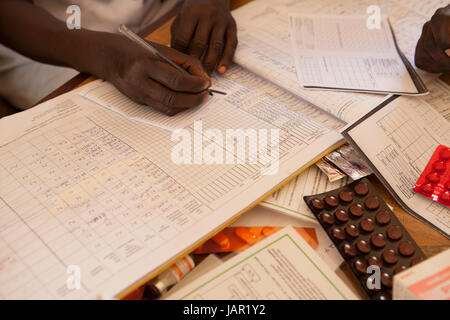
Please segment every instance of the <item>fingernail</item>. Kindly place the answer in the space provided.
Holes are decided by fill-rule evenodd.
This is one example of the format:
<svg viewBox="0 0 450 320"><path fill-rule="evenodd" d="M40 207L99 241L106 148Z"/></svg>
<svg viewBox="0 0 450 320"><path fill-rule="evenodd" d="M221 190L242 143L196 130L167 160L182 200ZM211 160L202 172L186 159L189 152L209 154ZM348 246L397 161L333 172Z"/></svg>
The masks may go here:
<svg viewBox="0 0 450 320"><path fill-rule="evenodd" d="M227 67L225 66L221 66L218 68L218 72L221 74L222 74L226 73L227 69Z"/></svg>
<svg viewBox="0 0 450 320"><path fill-rule="evenodd" d="M210 80L209 79L207 83L204 87L204 91L205 90L211 87L212 84Z"/></svg>

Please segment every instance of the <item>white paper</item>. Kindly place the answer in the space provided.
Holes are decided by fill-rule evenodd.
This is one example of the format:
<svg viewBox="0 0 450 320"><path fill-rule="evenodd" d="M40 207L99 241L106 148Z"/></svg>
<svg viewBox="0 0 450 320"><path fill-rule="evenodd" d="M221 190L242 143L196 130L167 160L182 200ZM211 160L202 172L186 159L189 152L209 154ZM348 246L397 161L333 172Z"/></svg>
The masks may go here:
<svg viewBox="0 0 450 320"><path fill-rule="evenodd" d="M390 27L386 18L381 19L380 28L368 29L367 24L367 15L355 16L298 14L290 14L291 40L299 84L306 88L327 89L342 91L379 92L384 93L411 94L423 94L422 89L416 87L405 65L397 51Z"/></svg>
<svg viewBox="0 0 450 320"><path fill-rule="evenodd" d="M294 59L291 52L289 25L289 12L293 12L296 8L276 6L262 1L254 1L233 12L238 25L238 31L240 43L235 55L235 62L262 77L268 79L277 85L308 101L345 122L353 122L376 106L383 100L383 96L370 94L341 92L313 91L303 89L297 82Z"/></svg>
<svg viewBox="0 0 450 320"><path fill-rule="evenodd" d="M420 14L393 1L383 0L348 0L344 1L326 0L314 0L294 1L288 0L276 0L272 1L254 1L234 11L233 15L237 21L240 44L236 52L235 61L242 66L305 99L322 109L334 115L347 123L352 123L377 106L385 99L385 95L342 92L334 92L303 89L297 82L294 59L291 52L289 25L289 14L294 13L322 14L365 15L368 7L372 5L379 6L383 15L387 15L393 24L393 28L400 48L405 54L411 63L413 63L414 51L424 23L431 18L428 13L440 7L443 1L424 1L428 4L426 14ZM437 76L417 70L425 83ZM415 0L414 3L423 3L419 0Z"/></svg>
<svg viewBox="0 0 450 320"><path fill-rule="evenodd" d="M430 94L422 98L426 102L430 105L438 112L448 121L450 121L450 86L441 80L437 79L428 85L430 92Z"/></svg>
<svg viewBox="0 0 450 320"><path fill-rule="evenodd" d="M168 299L219 300L276 300L280 299L291 300L299 300L306 299L310 300L325 299L339 300L346 299L358 299L353 293L317 255L291 226L283 229L224 263L219 267L206 274L175 294L168 297Z"/></svg>

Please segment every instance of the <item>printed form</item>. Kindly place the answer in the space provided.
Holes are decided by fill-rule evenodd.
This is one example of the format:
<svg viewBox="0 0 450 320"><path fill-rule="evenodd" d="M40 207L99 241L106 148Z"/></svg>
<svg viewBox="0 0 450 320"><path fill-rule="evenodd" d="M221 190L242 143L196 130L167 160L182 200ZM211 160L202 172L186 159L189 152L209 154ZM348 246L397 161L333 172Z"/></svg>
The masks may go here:
<svg viewBox="0 0 450 320"><path fill-rule="evenodd" d="M324 299L337 300L358 299L340 278L320 258L296 232L292 227L286 227L252 247L232 258L218 267L199 278L167 298L173 300L177 299L200 300L315 300Z"/></svg>
<svg viewBox="0 0 450 320"><path fill-rule="evenodd" d="M411 1L371 0L348 0L344 1L326 0L319 1L315 0L294 1L288 0L272 0L270 1L254 1L234 11L233 15L237 21L240 43L235 56L235 61L240 65L264 78L268 79L277 85L310 102L347 123L352 123L377 106L385 99L385 95L345 92L336 92L316 90L307 90L301 87L297 80L295 64L291 49L289 18L290 13L358 15L365 15L368 7L372 5L379 5L382 13L388 15L393 27L400 48L411 62L414 61L414 50L421 33L423 24L432 17L427 14L443 6L443 0L426 1L418 0ZM427 16L404 6L404 2L408 2L410 7L423 6L426 10ZM416 70L424 80L433 79L437 76Z"/></svg>
<svg viewBox="0 0 450 320"><path fill-rule="evenodd" d="M399 97L384 105L378 108L345 131L344 135L350 144L361 151L368 159L375 173L406 211L424 220L433 225L445 235L450 237L450 208L414 192L412 189L438 145L450 145L450 123L445 119L431 106L421 98Z"/></svg>
<svg viewBox="0 0 450 320"><path fill-rule="evenodd" d="M388 20L385 18L380 21L380 28L370 28L366 25L367 15L358 16L324 15L292 14L290 18L292 48L294 53L298 79L299 83L305 88L347 91L372 92L398 94L427 94L427 90L414 70L407 68L408 61L403 61L397 49Z"/></svg>
<svg viewBox="0 0 450 320"><path fill-rule="evenodd" d="M200 107L198 118L188 113L173 117L163 123L165 129L154 125L143 109L131 104L115 89L94 85L86 92L81 88L24 112L0 120L0 299L105 298L120 297L144 282L168 264L179 258L221 229L303 167L311 164L325 152L341 142L342 136L330 128L340 124L335 118L244 70L237 69L214 84L228 92L227 97L214 97L204 111ZM279 153L279 172L275 175L262 175L263 164L239 163L237 154L232 164L175 164L171 159L171 151L178 142L171 139L173 128L181 125L193 135L202 136L194 129L193 120L203 120L204 129L263 128L280 130ZM204 148L218 142L204 138ZM127 118L124 113L134 114L133 119ZM102 106L92 101L103 101ZM230 150L222 149L224 155Z"/></svg>

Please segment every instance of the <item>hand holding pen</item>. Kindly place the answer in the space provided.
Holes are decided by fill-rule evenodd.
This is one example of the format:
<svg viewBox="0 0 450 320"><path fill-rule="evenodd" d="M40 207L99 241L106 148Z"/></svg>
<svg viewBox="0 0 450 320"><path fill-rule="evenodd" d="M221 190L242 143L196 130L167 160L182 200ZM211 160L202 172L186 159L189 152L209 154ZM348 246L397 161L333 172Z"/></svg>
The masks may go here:
<svg viewBox="0 0 450 320"><path fill-rule="evenodd" d="M121 91L136 102L156 109L170 116L199 105L206 101L212 93L209 89L211 85L211 80L198 60L168 47L156 44L150 44L123 26L119 30L128 37L111 35L118 38L110 43L115 47L109 48L108 53L115 52L113 56L109 54L108 58L112 60L112 67L105 79L112 83Z"/></svg>
<svg viewBox="0 0 450 320"><path fill-rule="evenodd" d="M180 72L186 74L190 74L186 70L181 67L171 60L161 52L153 45L147 41L143 39L129 29L123 24L119 28L119 32L121 33L131 40L138 44L146 50L155 57L168 64L176 69ZM210 89L206 89L211 96L215 93L223 95L226 95L226 93L221 91Z"/></svg>
<svg viewBox="0 0 450 320"><path fill-rule="evenodd" d="M138 44L121 35L105 33L98 33L97 40L93 39L88 44L97 47L94 68L87 70L95 75L110 82L119 90L135 102L147 106L171 116L204 103L211 96L207 90L211 85L211 80L203 68L200 61L192 57L165 46L152 44L157 50L187 72L181 72L166 62L155 56Z"/></svg>

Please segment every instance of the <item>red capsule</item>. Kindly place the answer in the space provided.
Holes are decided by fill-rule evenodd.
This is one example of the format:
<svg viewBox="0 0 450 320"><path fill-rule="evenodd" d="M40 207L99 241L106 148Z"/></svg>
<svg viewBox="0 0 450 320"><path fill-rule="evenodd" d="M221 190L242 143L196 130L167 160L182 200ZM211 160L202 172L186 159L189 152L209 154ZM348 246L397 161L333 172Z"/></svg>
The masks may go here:
<svg viewBox="0 0 450 320"><path fill-rule="evenodd" d="M429 180L432 183L438 183L440 180L440 176L437 172L433 172L427 175L428 182Z"/></svg>
<svg viewBox="0 0 450 320"><path fill-rule="evenodd" d="M434 185L430 183L426 183L428 184L423 184L421 187L421 188L425 193L429 194L433 193L434 189Z"/></svg>
<svg viewBox="0 0 450 320"><path fill-rule="evenodd" d="M446 167L446 163L443 161L438 161L436 162L435 162L433 166L436 171L441 172L445 171Z"/></svg>
<svg viewBox="0 0 450 320"><path fill-rule="evenodd" d="M447 160L449 160L450 158L450 148L449 148L442 150L440 155L442 159Z"/></svg>
<svg viewBox="0 0 450 320"><path fill-rule="evenodd" d="M445 202L449 202L450 204L450 191L448 190L446 190L446 191L442 193L441 198L441 200Z"/></svg>

